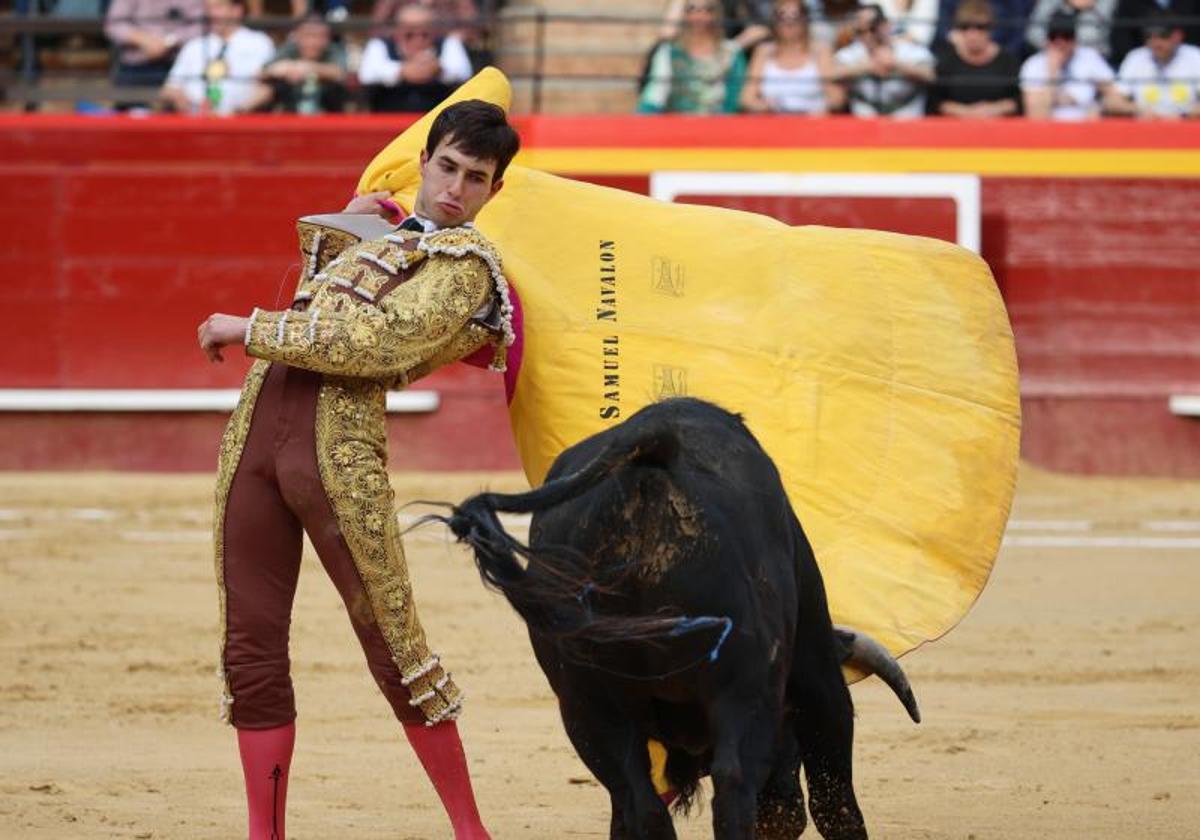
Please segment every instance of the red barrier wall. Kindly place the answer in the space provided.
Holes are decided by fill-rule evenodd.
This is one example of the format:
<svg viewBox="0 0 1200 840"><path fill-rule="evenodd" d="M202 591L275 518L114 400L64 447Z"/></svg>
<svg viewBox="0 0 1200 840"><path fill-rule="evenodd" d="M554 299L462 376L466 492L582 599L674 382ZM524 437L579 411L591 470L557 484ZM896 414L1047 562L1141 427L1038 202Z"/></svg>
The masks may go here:
<svg viewBox="0 0 1200 840"><path fill-rule="evenodd" d="M964 171L963 161L976 161L983 176L983 249L1009 305L1022 365L1026 456L1046 466L1071 471L1200 475L1200 421L1173 417L1167 410L1168 394L1200 391L1200 240L1191 232L1200 213L1200 125L1151 126L1126 121L1082 126L1005 122L982 126L936 120L913 123L772 119L579 119L544 117L521 121L526 163L645 193L651 169L708 166L745 170L787 165L810 169ZM213 309L240 313L285 302L299 268L292 227L296 216L341 208L366 161L405 124L392 118L199 120L0 117L0 274L15 291L17 305L0 371L0 388L236 387L246 363L206 364L195 349L193 329ZM0 415L0 468L209 469L223 418L215 415L97 416ZM458 366L425 382L442 394L442 407L435 415L392 419L395 468L497 468L517 465L505 422L501 383L485 372ZM863 224L851 205L809 206L808 223Z"/></svg>

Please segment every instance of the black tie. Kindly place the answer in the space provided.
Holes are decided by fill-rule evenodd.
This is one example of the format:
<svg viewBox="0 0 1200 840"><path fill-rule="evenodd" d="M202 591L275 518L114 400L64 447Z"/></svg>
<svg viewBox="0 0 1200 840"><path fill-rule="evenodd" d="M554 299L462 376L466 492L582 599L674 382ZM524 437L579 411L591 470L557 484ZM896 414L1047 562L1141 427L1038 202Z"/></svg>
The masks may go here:
<svg viewBox="0 0 1200 840"><path fill-rule="evenodd" d="M423 233L425 232L425 228L421 221L415 216L409 216L399 225L399 229Z"/></svg>

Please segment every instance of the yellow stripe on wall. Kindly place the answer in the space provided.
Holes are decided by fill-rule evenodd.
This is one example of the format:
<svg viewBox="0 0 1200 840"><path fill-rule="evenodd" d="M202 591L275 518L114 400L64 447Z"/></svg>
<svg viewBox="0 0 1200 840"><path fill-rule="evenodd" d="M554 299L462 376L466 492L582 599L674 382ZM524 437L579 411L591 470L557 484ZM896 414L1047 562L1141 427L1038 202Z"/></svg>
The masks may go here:
<svg viewBox="0 0 1200 840"><path fill-rule="evenodd" d="M795 171L818 172L973 172L981 175L1020 176L1195 177L1200 177L1200 150L992 149L803 149L573 148L545 149L533 148L520 152L519 164L552 172L601 175L644 174L661 170Z"/></svg>

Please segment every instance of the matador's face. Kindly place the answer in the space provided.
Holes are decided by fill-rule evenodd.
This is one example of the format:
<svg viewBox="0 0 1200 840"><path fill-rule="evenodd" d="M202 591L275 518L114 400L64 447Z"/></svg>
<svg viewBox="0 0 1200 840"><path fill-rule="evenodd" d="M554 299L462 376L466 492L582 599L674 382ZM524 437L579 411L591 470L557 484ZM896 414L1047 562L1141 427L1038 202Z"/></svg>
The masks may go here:
<svg viewBox="0 0 1200 840"><path fill-rule="evenodd" d="M415 203L415 212L443 227L453 227L472 221L481 209L501 188L504 180L494 180L496 161L480 159L465 153L452 145L453 136L442 140L430 156L424 149L421 153L421 182Z"/></svg>

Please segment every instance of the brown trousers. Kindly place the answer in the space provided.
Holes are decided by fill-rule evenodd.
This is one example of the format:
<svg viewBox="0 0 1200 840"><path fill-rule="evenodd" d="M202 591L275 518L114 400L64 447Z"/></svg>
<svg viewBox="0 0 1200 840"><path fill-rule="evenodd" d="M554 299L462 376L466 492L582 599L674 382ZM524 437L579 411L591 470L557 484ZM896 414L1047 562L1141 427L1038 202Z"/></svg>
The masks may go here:
<svg viewBox="0 0 1200 840"><path fill-rule="evenodd" d="M370 671L401 722L424 723L423 712L409 703L411 696L375 619L362 581L321 482L316 456L315 423L317 401L322 375L277 363L272 364L257 398L249 433L232 482L225 511L223 532L227 630L222 662L234 702L231 711L234 726L245 729L266 729L288 724L296 715L288 649L290 620L301 560L303 533L307 533L322 563L343 600L366 656Z"/></svg>

